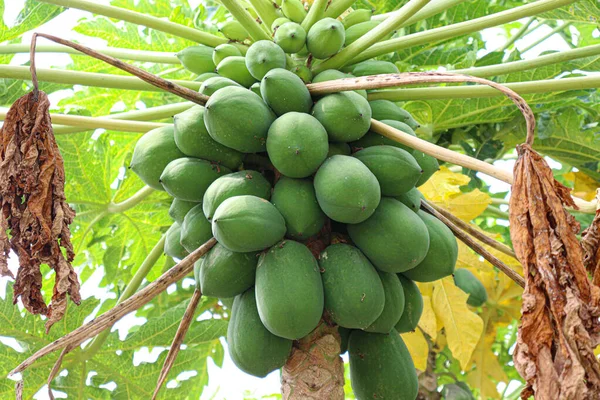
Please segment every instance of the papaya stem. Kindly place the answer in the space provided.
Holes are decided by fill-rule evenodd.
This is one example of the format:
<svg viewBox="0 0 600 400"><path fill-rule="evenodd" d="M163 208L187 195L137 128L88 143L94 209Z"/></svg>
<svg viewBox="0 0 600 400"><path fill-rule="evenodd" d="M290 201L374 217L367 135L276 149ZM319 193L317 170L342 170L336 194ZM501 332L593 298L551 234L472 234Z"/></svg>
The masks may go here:
<svg viewBox="0 0 600 400"><path fill-rule="evenodd" d="M315 23L322 18L324 14L328 4L329 0L315 0L310 7L307 15L304 19L301 24L302 27L307 33Z"/></svg>
<svg viewBox="0 0 600 400"><path fill-rule="evenodd" d="M252 6L256 11L263 23L267 28L269 32L274 21L279 17L274 6L272 2L268 0L248 0Z"/></svg>
<svg viewBox="0 0 600 400"><path fill-rule="evenodd" d="M223 5L232 15L246 30L250 36L254 41L265 40L273 41L273 40L250 14L247 10L242 7L236 0L220 0Z"/></svg>
<svg viewBox="0 0 600 400"><path fill-rule="evenodd" d="M418 22L445 11L454 6L467 0L434 0L420 10L414 15L398 27L408 26ZM390 17L393 13L393 11L388 13L375 15L372 18L372 20L384 20Z"/></svg>
<svg viewBox="0 0 600 400"><path fill-rule="evenodd" d="M523 49L522 48L521 53L524 53L540 44L541 43L545 41L555 34L562 32L566 28L571 25L571 22L567 22L563 24L556 27L550 32L544 36L540 38L533 43L527 46Z"/></svg>
<svg viewBox="0 0 600 400"><path fill-rule="evenodd" d="M326 9L324 16L331 18L337 18L345 11L352 6L355 2L355 0L333 0Z"/></svg>
<svg viewBox="0 0 600 400"><path fill-rule="evenodd" d="M144 187L127 199L121 202L117 203L110 202L107 207L107 211L114 214L124 212L134 207L140 203L153 193L157 191L149 186L144 186Z"/></svg>
<svg viewBox="0 0 600 400"><path fill-rule="evenodd" d="M501 52L505 51L507 49L511 46L528 32L529 26L536 20L535 17L532 17L527 20L515 34L510 37L510 39L505 42L505 44L495 51Z"/></svg>

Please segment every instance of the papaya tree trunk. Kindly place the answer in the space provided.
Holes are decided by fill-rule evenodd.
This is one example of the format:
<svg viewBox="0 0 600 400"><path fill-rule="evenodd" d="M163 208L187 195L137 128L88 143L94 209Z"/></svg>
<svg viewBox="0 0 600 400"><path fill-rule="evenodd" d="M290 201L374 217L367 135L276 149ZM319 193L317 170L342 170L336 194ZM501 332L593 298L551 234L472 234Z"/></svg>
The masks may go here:
<svg viewBox="0 0 600 400"><path fill-rule="evenodd" d="M318 327L306 337L294 342L292 352L282 372L282 383L281 392L284 400L344 400L344 368L343 361L340 355L340 346L341 340L336 326L330 326L322 321Z"/></svg>

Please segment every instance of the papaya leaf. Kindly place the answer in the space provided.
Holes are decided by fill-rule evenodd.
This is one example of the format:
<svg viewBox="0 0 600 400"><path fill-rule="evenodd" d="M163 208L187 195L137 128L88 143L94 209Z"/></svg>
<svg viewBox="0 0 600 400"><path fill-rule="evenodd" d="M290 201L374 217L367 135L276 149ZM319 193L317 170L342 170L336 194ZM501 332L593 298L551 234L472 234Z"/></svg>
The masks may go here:
<svg viewBox="0 0 600 400"><path fill-rule="evenodd" d="M415 366L418 370L425 371L427 367L427 363L429 352L429 347L427 342L421 331L417 329L416 331L400 334L409 351L413 360Z"/></svg>
<svg viewBox="0 0 600 400"><path fill-rule="evenodd" d="M21 34L31 30L51 20L64 11L62 7L41 3L35 0L27 0L14 21L7 22L5 16L5 0L0 0L0 43L12 40L20 36Z"/></svg>
<svg viewBox="0 0 600 400"><path fill-rule="evenodd" d="M555 10L549 11L540 15L541 18L561 20L565 22L582 22L596 25L599 23L600 7L596 0L581 0Z"/></svg>

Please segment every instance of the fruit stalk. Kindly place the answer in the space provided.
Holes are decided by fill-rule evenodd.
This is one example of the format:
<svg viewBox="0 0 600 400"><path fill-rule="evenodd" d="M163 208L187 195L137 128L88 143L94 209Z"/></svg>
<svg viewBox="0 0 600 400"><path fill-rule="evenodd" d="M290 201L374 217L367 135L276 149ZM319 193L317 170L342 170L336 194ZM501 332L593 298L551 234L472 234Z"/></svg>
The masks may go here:
<svg viewBox="0 0 600 400"><path fill-rule="evenodd" d="M307 33L314 23L321 19L327 7L329 0L315 0L311 6L309 10L307 15L301 24L302 27Z"/></svg>
<svg viewBox="0 0 600 400"><path fill-rule="evenodd" d="M434 0L406 21L398 27L408 26L442 12L467 0ZM375 15L371 18L374 20L384 20L390 17L394 12L387 12L389 13Z"/></svg>
<svg viewBox="0 0 600 400"><path fill-rule="evenodd" d="M242 7L236 0L221 0L221 2L225 7L232 15L246 30L250 36L254 41L265 40L272 41L272 38L261 27L255 19L251 16L249 12Z"/></svg>
<svg viewBox="0 0 600 400"><path fill-rule="evenodd" d="M337 18L345 11L352 6L355 2L355 0L333 0L326 9L325 13L325 17L333 18Z"/></svg>
<svg viewBox="0 0 600 400"><path fill-rule="evenodd" d="M533 17L528 19L514 35L509 38L503 46L496 50L496 51L501 52L505 51L507 49L513 44L527 33L530 26L535 20L535 18Z"/></svg>
<svg viewBox="0 0 600 400"><path fill-rule="evenodd" d="M276 12L272 2L268 0L249 0L250 3L255 10L265 26L270 30L270 28L274 21L278 18L278 14Z"/></svg>
<svg viewBox="0 0 600 400"><path fill-rule="evenodd" d="M540 38L520 51L523 53L535 47L541 43L545 41L555 34L562 32L565 29L571 25L571 22L567 22L563 24L556 27L550 32L544 36Z"/></svg>

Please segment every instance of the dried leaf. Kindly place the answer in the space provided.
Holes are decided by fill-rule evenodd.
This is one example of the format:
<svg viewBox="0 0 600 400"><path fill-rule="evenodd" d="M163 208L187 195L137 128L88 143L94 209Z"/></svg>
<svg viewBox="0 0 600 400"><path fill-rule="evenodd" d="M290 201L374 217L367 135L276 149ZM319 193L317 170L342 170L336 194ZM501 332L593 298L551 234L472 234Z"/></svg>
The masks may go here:
<svg viewBox="0 0 600 400"><path fill-rule="evenodd" d="M429 355L429 346L421 330L418 329L412 332L404 333L400 335L406 345L413 360L416 369L424 372L427 368L427 363Z"/></svg>

